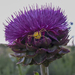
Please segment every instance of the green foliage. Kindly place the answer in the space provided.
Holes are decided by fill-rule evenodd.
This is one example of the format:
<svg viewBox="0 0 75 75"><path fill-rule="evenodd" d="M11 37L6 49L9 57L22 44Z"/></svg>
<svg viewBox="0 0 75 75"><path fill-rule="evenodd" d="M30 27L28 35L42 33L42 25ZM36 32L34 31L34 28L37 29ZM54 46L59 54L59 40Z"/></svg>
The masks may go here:
<svg viewBox="0 0 75 75"><path fill-rule="evenodd" d="M15 66L16 66L16 62L12 62L9 57L3 54L4 55L0 55L0 75L17 75L18 74L17 70L18 71Z"/></svg>

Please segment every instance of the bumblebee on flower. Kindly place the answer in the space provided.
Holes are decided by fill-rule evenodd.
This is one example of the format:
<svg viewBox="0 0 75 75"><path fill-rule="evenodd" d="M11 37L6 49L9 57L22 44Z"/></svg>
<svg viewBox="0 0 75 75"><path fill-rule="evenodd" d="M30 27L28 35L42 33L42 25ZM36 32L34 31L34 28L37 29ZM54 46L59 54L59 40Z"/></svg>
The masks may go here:
<svg viewBox="0 0 75 75"><path fill-rule="evenodd" d="M47 6L44 6L44 9L42 6L41 9L37 7L35 8L37 9L31 9L31 7L29 11L24 10L26 11L23 12L21 11L20 10L19 15L15 14L16 18L15 19L12 15L13 20L9 20L11 21L7 23L9 24L5 26L5 35L6 39L9 43L9 45L8 45L14 52L13 56L15 56L19 58L19 62L17 64L21 63L25 65L29 65L34 64L38 65L43 64L44 66L48 66L49 64L50 63L55 60L60 58L65 54L69 52L69 50L62 47L62 46L67 44L69 41L68 36L69 38L68 32L69 34L69 29L67 19L66 17L61 10L61 8L57 8L57 9Z"/></svg>

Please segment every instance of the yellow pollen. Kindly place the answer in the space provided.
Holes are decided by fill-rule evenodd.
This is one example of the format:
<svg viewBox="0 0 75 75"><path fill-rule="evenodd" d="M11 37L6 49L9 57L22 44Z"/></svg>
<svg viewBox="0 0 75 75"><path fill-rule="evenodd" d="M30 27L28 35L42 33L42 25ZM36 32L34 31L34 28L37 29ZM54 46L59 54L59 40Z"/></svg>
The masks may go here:
<svg viewBox="0 0 75 75"><path fill-rule="evenodd" d="M40 32L36 31L38 32L34 32L33 37L36 39L40 39L41 37L41 32Z"/></svg>

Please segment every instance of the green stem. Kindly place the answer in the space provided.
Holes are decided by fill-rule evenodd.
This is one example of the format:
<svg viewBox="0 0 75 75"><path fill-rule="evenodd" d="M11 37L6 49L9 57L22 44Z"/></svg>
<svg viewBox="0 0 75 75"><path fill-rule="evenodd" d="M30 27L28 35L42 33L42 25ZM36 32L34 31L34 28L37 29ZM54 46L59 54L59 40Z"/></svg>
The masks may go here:
<svg viewBox="0 0 75 75"><path fill-rule="evenodd" d="M49 72L48 67L46 67L42 65L40 65L40 67L41 75L49 75Z"/></svg>
<svg viewBox="0 0 75 75"><path fill-rule="evenodd" d="M19 73L19 75L22 75L22 73L21 69L20 64L16 64L18 65Z"/></svg>

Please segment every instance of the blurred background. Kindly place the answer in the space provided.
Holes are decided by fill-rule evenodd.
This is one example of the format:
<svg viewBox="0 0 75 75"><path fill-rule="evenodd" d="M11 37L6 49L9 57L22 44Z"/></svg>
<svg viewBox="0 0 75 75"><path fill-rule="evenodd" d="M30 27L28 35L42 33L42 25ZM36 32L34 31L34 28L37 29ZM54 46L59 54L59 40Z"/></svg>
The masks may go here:
<svg viewBox="0 0 75 75"><path fill-rule="evenodd" d="M47 3L53 3L51 4L55 7L59 7L58 6L63 10L65 11L65 15L67 15L69 25L71 26L71 30L69 34L71 39L72 36L72 38L66 47L67 48L71 51L71 52L63 56L63 58L59 59L56 60L49 65L49 71L50 75L75 75L75 39L74 41L75 37L74 38L75 34L75 20L74 22L75 18L75 8L74 10L75 4L75 0L0 0L0 75L19 75L18 68L18 66L16 64L17 60L16 62L16 58L13 57L9 54L13 53L11 49L6 46L8 43L9 42L5 41L4 28L3 23L7 24L5 20L8 20L8 16L10 19L12 14L13 16L16 10L17 13L20 9L23 10L24 10L24 7L28 7L30 4L30 6L34 4L35 6L37 2L38 6L39 4L39 8L41 5L45 5ZM40 73L40 66L34 65L30 66L21 66L23 74L24 75L33 75L33 71L36 71Z"/></svg>

